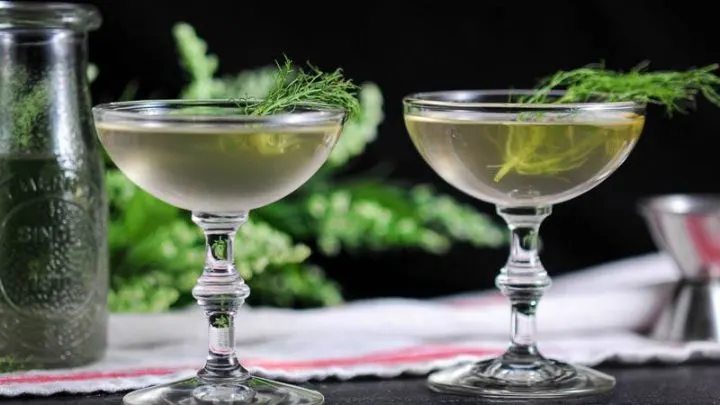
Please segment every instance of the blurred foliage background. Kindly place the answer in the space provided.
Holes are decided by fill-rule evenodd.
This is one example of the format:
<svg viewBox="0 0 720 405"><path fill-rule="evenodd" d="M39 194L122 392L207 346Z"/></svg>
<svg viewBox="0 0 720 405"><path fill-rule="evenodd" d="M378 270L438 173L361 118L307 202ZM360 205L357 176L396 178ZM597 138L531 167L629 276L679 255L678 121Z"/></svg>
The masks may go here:
<svg viewBox="0 0 720 405"><path fill-rule="evenodd" d="M456 243L466 243L479 247L500 247L507 243L506 231L490 217L435 191L430 185L422 184L411 186L392 183L378 171L350 176L342 171L353 158L363 153L367 145L375 140L384 116L382 91L376 84L360 83L361 114L347 122L339 141L327 163L308 183L288 197L274 204L251 212L250 219L238 232L235 254L236 266L252 289L248 304L259 306L308 307L334 305L343 301L342 288L326 277L321 268L313 263L313 255L332 257L342 252L357 254L407 248L419 249L432 254L444 254ZM111 290L109 300L110 310L116 312L159 312L192 304L191 290L202 269L204 257L202 232L190 221L189 213L168 205L144 192L132 183L107 160L106 177L110 203ZM275 77L276 67L272 65L220 77L216 74L219 64L218 57L208 52L208 46L188 23L177 23L172 31L181 65L187 74L188 81L179 98L217 98L264 97ZM132 99L139 84L132 82L118 99ZM88 71L91 80L101 73L94 65Z"/></svg>

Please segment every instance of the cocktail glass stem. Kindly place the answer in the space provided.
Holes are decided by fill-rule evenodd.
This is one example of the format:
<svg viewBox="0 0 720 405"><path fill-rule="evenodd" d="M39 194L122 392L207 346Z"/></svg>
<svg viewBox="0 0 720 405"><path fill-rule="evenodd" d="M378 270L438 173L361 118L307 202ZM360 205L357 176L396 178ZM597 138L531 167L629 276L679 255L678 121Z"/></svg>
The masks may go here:
<svg viewBox="0 0 720 405"><path fill-rule="evenodd" d="M503 356L506 362L517 364L528 363L534 363L542 358L538 351L536 344L536 310L540 299L544 293L551 285L551 281L541 262L538 251L539 229L543 220L551 214L551 206L541 206L524 208L504 207L498 207L497 212L506 222L511 232L510 251L509 259L496 279L496 285L500 290L510 301L512 306L511 318L511 344Z"/></svg>
<svg viewBox="0 0 720 405"><path fill-rule="evenodd" d="M205 366L197 373L200 379L210 384L238 381L250 378L249 372L239 363L235 350L234 327L234 318L236 313L250 294L250 290L233 265L234 240L237 229L247 220L247 213L215 213L193 212L192 220L204 230L206 241L206 260L203 272L192 292L194 297L202 308L208 321L209 335L208 354Z"/></svg>
<svg viewBox="0 0 720 405"><path fill-rule="evenodd" d="M436 391L477 395L488 398L560 398L564 397L603 394L613 390L615 381L612 377L586 367L573 365L546 358L540 354L536 342L536 311L541 297L551 285L551 281L540 260L538 249L540 224L551 214L551 206L521 207L497 206L497 212L506 221L511 233L510 253L507 262L496 279L496 286L510 301L512 308L510 342L505 352L499 357L468 364L462 364L432 373L428 379L429 386Z"/></svg>

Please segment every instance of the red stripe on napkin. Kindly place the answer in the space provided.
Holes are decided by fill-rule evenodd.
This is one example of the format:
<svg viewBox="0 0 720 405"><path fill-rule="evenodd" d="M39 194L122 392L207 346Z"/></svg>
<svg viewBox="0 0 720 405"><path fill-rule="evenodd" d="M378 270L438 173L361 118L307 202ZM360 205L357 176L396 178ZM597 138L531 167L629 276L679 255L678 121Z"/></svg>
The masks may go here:
<svg viewBox="0 0 720 405"><path fill-rule="evenodd" d="M384 364L389 365L418 362L424 362L462 356L490 356L499 354L505 349L495 348L466 348L447 346L420 346L389 352L383 352L351 357L306 360L296 361L280 361L264 359L248 359L242 363L247 366L263 368L269 370L280 370L318 368L341 367ZM21 384L39 384L46 383L128 378L148 376L160 376L169 375L180 371L196 369L196 365L186 367L162 368L152 368L105 372L78 372L66 374L27 374L0 376L0 385Z"/></svg>
<svg viewBox="0 0 720 405"><path fill-rule="evenodd" d="M29 375L22 375L6 376L0 377L0 385L38 383L60 382L65 381L80 381L100 379L106 379L125 378L149 376L159 376L171 374L183 369L181 368L150 368L146 369L141 369L124 371L106 372L83 372L60 375L56 374L42 375L35 374Z"/></svg>

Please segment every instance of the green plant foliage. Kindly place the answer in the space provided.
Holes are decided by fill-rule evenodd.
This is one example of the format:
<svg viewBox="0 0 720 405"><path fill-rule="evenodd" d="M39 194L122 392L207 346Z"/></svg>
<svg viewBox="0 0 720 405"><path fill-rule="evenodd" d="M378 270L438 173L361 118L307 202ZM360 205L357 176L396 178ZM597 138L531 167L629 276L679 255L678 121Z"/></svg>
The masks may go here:
<svg viewBox="0 0 720 405"><path fill-rule="evenodd" d="M276 306L326 306L342 302L343 296L338 284L327 278L321 268L313 263L313 255L333 256L343 251L361 254L365 251L383 251L400 248L418 248L433 254L445 254L453 243L464 242L480 247L497 247L506 243L505 233L487 216L435 192L428 186L405 187L368 174L349 178L340 176L340 171L374 140L383 118L383 96L375 83L361 83L358 88L359 109L349 117L339 141L326 165L308 183L284 200L251 212L249 221L238 229L235 246L236 267L252 287L249 304ZM110 164L107 179L111 209L110 241L112 274L110 304L111 310L125 312L160 311L192 303L190 292L202 270L204 256L202 232L190 221L188 213L167 205L139 189ZM265 98L277 83L283 65L260 67L226 76L218 76L218 57L209 53L207 45L189 24L178 23L173 30L181 65L187 73L188 83L179 96L186 98ZM284 80L294 80L292 71Z"/></svg>

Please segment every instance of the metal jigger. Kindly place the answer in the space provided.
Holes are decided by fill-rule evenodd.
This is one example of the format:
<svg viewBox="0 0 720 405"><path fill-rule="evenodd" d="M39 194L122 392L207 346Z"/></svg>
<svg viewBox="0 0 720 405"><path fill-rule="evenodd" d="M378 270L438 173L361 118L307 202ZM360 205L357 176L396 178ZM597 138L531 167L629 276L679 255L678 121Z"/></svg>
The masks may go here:
<svg viewBox="0 0 720 405"><path fill-rule="evenodd" d="M686 195L679 194L647 198L639 204L656 245L673 258L681 274L680 280L675 288L672 300L662 312L652 332L653 338L669 341L720 341L720 195Z"/></svg>

